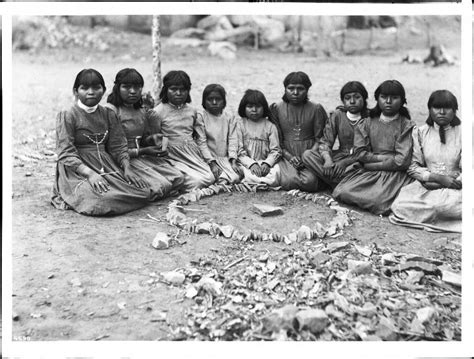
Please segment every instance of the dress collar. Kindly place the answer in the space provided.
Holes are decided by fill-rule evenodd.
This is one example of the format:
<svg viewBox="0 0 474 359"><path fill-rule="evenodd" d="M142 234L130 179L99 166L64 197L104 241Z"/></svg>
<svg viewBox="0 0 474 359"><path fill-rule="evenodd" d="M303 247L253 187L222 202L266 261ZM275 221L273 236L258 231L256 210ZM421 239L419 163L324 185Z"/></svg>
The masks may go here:
<svg viewBox="0 0 474 359"><path fill-rule="evenodd" d="M186 105L186 103L183 104L179 106L177 106L169 102L167 104L171 107L176 110L180 110L184 108Z"/></svg>
<svg viewBox="0 0 474 359"><path fill-rule="evenodd" d="M361 118L362 117L360 113L354 114L353 114L348 111L347 110L346 115L347 117L352 124L356 124Z"/></svg>
<svg viewBox="0 0 474 359"><path fill-rule="evenodd" d="M77 102L78 107L85 111L87 113L92 113L96 111L99 105L98 104L92 107L87 106L84 104L78 99Z"/></svg>
<svg viewBox="0 0 474 359"><path fill-rule="evenodd" d="M398 112L396 115L392 116L386 116L382 113L381 112L380 117L381 122L388 123L398 119L400 116L400 114Z"/></svg>
<svg viewBox="0 0 474 359"><path fill-rule="evenodd" d="M439 130L441 126L440 127L437 123L433 123L433 126L438 132ZM450 125L445 125L447 126L443 126L443 127L445 131L450 129L453 127Z"/></svg>

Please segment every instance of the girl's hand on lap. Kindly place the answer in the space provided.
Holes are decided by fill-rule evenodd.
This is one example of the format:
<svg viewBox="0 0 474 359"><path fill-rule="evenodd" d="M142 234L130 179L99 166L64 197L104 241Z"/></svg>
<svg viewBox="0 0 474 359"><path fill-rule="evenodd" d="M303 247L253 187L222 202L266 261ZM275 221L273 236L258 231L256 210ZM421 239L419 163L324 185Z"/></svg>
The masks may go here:
<svg viewBox="0 0 474 359"><path fill-rule="evenodd" d="M162 152L161 147L157 146L152 146L148 147L145 147L140 149L140 154L144 154L152 156L162 156ZM166 152L167 154L167 151Z"/></svg>
<svg viewBox="0 0 474 359"><path fill-rule="evenodd" d="M138 188L144 188L148 187L148 184L142 179L134 173L128 167L124 169L124 176L128 183L133 185Z"/></svg>
<svg viewBox="0 0 474 359"><path fill-rule="evenodd" d="M243 172L241 168L237 163L236 159L231 159L230 161L232 169L233 169L235 173L239 175L240 179L241 178L244 176Z"/></svg>
<svg viewBox="0 0 474 359"><path fill-rule="evenodd" d="M297 169L298 169L302 167L302 163L300 159L297 156L293 156L289 161L292 166Z"/></svg>
<svg viewBox="0 0 474 359"><path fill-rule="evenodd" d="M453 183L453 187L449 187L451 188L458 189L462 189L462 181L458 180L459 179L454 179Z"/></svg>
<svg viewBox="0 0 474 359"><path fill-rule="evenodd" d="M264 177L270 172L271 168L269 164L265 163L264 162L261 166L261 177Z"/></svg>
<svg viewBox="0 0 474 359"><path fill-rule="evenodd" d="M250 169L251 173L258 177L262 177L262 172L261 168L258 163L254 163L249 169Z"/></svg>
<svg viewBox="0 0 474 359"><path fill-rule="evenodd" d="M323 165L323 174L326 176L332 176L334 167L334 164L332 160L326 160Z"/></svg>
<svg viewBox="0 0 474 359"><path fill-rule="evenodd" d="M213 174L216 180L218 180L219 177L222 172L222 171L217 164L215 160L214 160L209 163L209 164L211 171Z"/></svg>
<svg viewBox="0 0 474 359"><path fill-rule="evenodd" d="M109 191L110 186L107 180L102 176L94 172L87 177L88 181L94 190L100 193Z"/></svg>
<svg viewBox="0 0 474 359"><path fill-rule="evenodd" d="M340 163L336 163L333 168L334 170L334 176L335 178L339 178L343 176L345 172L346 168L347 167L343 165L345 164Z"/></svg>
<svg viewBox="0 0 474 359"><path fill-rule="evenodd" d="M442 185L443 187L453 189L461 189L462 187L462 182L450 176L442 175L437 175L435 178L436 182Z"/></svg>

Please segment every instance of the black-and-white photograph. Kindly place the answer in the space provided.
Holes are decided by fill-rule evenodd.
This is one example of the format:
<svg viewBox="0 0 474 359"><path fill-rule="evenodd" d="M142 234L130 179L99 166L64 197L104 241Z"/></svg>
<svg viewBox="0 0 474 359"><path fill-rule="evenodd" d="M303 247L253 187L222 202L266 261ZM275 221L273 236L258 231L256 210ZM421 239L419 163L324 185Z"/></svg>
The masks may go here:
<svg viewBox="0 0 474 359"><path fill-rule="evenodd" d="M12 32L13 124L12 263L13 341L181 341L461 341L461 220L462 216L461 123L461 16L383 15L361 16L239 15L180 15L14 16Z"/></svg>

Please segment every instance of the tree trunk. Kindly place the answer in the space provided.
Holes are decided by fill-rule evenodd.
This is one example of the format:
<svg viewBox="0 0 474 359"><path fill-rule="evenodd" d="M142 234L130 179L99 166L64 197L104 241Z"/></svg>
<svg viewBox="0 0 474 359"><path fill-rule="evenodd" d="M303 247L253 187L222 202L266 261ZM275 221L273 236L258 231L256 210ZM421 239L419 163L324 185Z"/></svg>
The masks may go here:
<svg viewBox="0 0 474 359"><path fill-rule="evenodd" d="M152 95L155 102L155 106L159 104L159 94L162 86L161 79L161 46L160 23L160 15L153 15L152 22L152 53L153 61L152 65L153 81Z"/></svg>

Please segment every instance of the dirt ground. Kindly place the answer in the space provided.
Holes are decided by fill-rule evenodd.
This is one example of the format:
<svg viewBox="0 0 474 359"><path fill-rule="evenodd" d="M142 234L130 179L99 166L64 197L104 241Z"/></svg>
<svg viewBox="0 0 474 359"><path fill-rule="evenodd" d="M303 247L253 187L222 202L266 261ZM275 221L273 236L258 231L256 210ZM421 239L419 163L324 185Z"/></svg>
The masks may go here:
<svg viewBox="0 0 474 359"><path fill-rule="evenodd" d="M55 169L54 126L56 113L72 103L71 88L76 73L84 67L93 67L102 72L110 91L114 74L122 68L133 66L143 73L147 89L151 88L151 55L148 35L133 35L128 53L122 48L105 53L85 53L81 50L63 50L45 51L40 54L15 52L13 56L13 91L15 95L13 114L13 254L13 340L164 340L172 338L171 328L187 323L187 311L195 304L192 299L183 299L184 287L169 285L156 279L159 273L186 267L203 259L224 258L224 266L245 254L254 259L267 251L275 260L291 247L283 243L265 242L242 243L221 237L180 233L178 237L182 244L166 250L156 250L150 246L156 232L178 233L176 228L166 224L165 217L169 199L126 215L109 218L93 218L80 215L72 211L58 211L49 204ZM460 66L431 68L421 64L409 65L400 63L405 52L376 52L347 57L317 58L307 54L283 54L268 50L239 49L237 60L227 62L207 55L204 49L183 49L164 46L163 73L172 69L184 69L189 73L193 83L191 94L195 107L200 105L200 94L206 83L221 82L228 91L228 110L236 110L241 94L248 88L262 88L270 103L278 101L282 94L282 80L288 72L296 70L307 71L313 82L310 98L323 104L327 111L336 107L340 87L348 80L362 80L371 94L382 80L394 78L400 80L407 89L408 105L417 124L423 123L426 116L425 105L429 95L434 89L447 88L460 97ZM266 192L255 194L225 194L205 199L188 207L203 210L192 215L201 219L210 218L244 228L260 228L297 229L301 223L319 220L326 223L332 216L326 209L307 201L290 199L282 192ZM460 243L460 234L436 234L391 225L387 219L358 210L352 213L353 224L343 230L342 236L327 241L347 240L360 245L374 245L391 251L417 254L448 261L455 271L460 271L460 250L447 259L436 244L442 239ZM263 220L249 211L252 202L281 204L285 209L283 216ZM409 52L424 56L427 50L420 47ZM452 318L453 324L460 329L460 318ZM307 250L307 245L295 244L297 250ZM461 48L454 46L449 50L458 55ZM161 222L146 220L149 213ZM243 261L235 267L245 267L247 262Z"/></svg>

